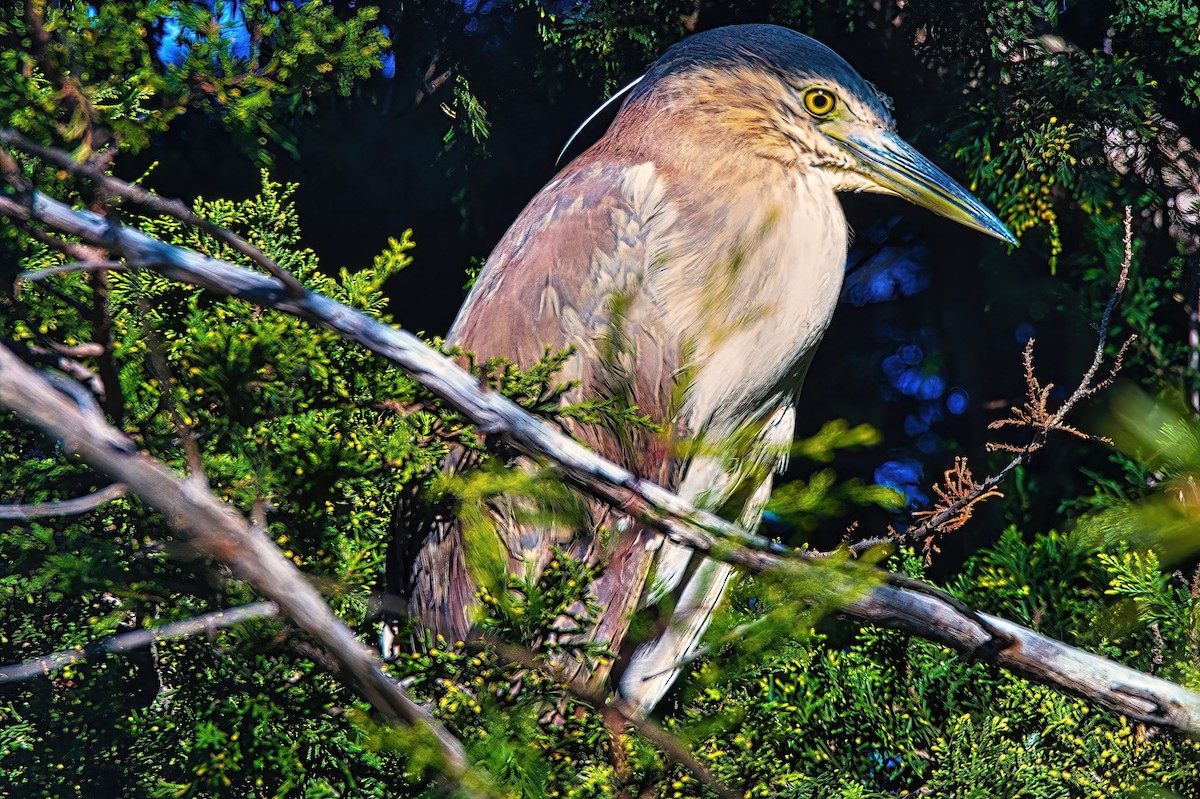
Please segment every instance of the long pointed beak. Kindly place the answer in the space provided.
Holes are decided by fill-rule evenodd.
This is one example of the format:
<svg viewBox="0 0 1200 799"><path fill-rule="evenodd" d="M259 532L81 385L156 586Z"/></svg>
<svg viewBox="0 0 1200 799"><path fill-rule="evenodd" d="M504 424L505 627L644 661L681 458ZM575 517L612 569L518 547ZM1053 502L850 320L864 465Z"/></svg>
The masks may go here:
<svg viewBox="0 0 1200 799"><path fill-rule="evenodd" d="M893 132L877 128L842 133L827 131L856 156L862 173L886 192L898 195L947 218L1015 245L1016 239L999 218L952 178Z"/></svg>

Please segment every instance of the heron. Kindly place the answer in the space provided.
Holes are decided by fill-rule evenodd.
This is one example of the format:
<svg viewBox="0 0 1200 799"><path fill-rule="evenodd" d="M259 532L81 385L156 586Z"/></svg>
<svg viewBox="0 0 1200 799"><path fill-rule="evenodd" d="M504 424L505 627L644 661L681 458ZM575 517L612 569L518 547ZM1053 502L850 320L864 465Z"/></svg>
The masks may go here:
<svg viewBox="0 0 1200 799"><path fill-rule="evenodd" d="M796 402L806 373L838 302L850 232L837 193L866 191L894 195L1010 244L1016 240L992 211L897 135L888 100L829 47L783 26L755 24L724 27L693 35L676 44L619 95L620 109L605 134L539 191L490 254L445 340L482 359L500 356L527 368L551 349L574 348L561 373L567 403L598 397L620 400L653 420L654 427L627 429L569 423L570 431L596 452L751 530L757 526L796 426ZM668 691L688 654L695 650L731 578L731 566L698 556L599 502L590 507L585 528L568 531L521 519L511 503L493 507L511 573L536 577L556 547L604 569L590 588L601 610L589 635L619 653L617 675L598 668L586 675L592 681L615 680L623 697L642 713L649 713ZM399 512L402 560L388 590L403 596L410 618L451 640L462 640L473 622L475 591L460 522L448 514ZM626 641L630 620L639 609L657 603L674 609L646 641ZM447 470L462 468L463 454L451 452Z"/></svg>

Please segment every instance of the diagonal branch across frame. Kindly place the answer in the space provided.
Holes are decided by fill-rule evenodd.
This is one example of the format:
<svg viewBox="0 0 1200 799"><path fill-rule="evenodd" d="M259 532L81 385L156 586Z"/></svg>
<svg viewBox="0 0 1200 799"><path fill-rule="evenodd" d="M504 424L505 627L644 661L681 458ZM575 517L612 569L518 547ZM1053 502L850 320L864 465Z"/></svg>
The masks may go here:
<svg viewBox="0 0 1200 799"><path fill-rule="evenodd" d="M481 387L473 377L417 337L312 291L295 297L274 278L163 243L135 229L114 224L103 217L75 209L35 191L17 198L0 196L0 213L122 254L127 260L145 263L163 276L297 316L336 332L401 366L415 379L475 422L483 433L502 435L516 450L553 464L567 481L588 494L662 532L669 539L753 572L775 569L797 573L821 567L767 539L745 531L602 458L497 393ZM842 607L840 613L864 623L906 631L975 658L992 662L1022 677L1041 682L1137 720L1181 731L1200 732L1200 695L993 616L972 611L931 586L896 575L862 569L884 583Z"/></svg>
<svg viewBox="0 0 1200 799"><path fill-rule="evenodd" d="M318 591L266 536L198 480L179 477L160 462L142 454L132 440L106 422L97 404L81 389L73 395L19 359L7 346L0 345L0 404L61 442L65 451L76 454L94 468L121 482L145 503L164 515L168 524L204 552L226 563L237 577L274 602L284 615L331 652L347 675L348 682L390 722L420 731L442 776L472 797L488 796L487 781L471 767L462 744L382 670L380 662L334 614Z"/></svg>

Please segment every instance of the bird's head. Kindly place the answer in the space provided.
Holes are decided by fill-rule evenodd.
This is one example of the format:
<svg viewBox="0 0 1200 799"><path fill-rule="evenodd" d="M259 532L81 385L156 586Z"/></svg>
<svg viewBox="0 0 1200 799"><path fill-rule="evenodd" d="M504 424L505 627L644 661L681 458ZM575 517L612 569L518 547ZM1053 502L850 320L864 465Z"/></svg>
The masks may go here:
<svg viewBox="0 0 1200 799"><path fill-rule="evenodd" d="M691 36L669 49L645 75L627 87L624 106L614 125L626 141L693 132L697 141L725 141L744 151L776 160L791 168L819 172L836 191L868 191L896 195L960 223L1010 243L1016 241L1004 224L973 195L897 135L888 100L830 48L798 32L772 25L739 25L715 29ZM645 130L631 136L632 128L666 124L668 130Z"/></svg>

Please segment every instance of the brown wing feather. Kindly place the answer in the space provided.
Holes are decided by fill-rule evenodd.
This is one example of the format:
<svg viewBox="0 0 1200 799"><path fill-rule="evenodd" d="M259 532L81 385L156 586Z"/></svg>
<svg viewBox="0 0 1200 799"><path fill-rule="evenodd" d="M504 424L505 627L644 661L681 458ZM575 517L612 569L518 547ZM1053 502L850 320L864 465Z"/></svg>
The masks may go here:
<svg viewBox="0 0 1200 799"><path fill-rule="evenodd" d="M527 369L549 348L576 348L559 379L578 384L563 398L566 403L603 395L631 403L665 428L673 423L674 376L680 363L677 340L666 328L646 283L668 258L672 213L650 166L621 166L594 152L576 162L537 195L495 249L447 339L482 359L500 355ZM620 525L608 508L593 506L591 528L567 542L551 539L551 530L533 530L500 520L511 569L518 573L543 566L551 543L565 544L575 557L606 564L606 571L593 587L603 610L592 638L619 644L638 600L651 561L650 534L636 526ZM426 624L452 638L462 638L468 625L469 602L474 590L464 564L461 532L454 521L443 518L427 531L410 573L410 610ZM631 432L575 424L571 432L599 453L666 487L673 487L678 477L667 436L645 430ZM603 525L610 535L595 535Z"/></svg>

